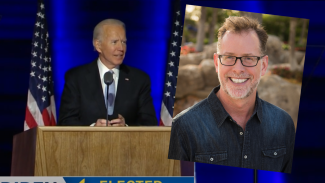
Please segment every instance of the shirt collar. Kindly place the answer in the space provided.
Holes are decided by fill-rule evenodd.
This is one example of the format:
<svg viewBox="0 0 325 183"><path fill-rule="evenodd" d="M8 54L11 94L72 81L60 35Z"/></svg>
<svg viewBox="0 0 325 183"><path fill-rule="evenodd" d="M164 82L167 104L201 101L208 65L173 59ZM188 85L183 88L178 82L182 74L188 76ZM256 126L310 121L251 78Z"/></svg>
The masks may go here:
<svg viewBox="0 0 325 183"><path fill-rule="evenodd" d="M97 63L101 79L102 79L105 73L109 71L110 71L110 69L109 69L104 65L100 59L101 58L98 58ZM118 66L112 69L111 70L113 70L114 74L114 76L112 77L117 78L118 78L119 74L119 64Z"/></svg>
<svg viewBox="0 0 325 183"><path fill-rule="evenodd" d="M216 94L220 89L220 85L219 85L212 90L207 99L209 106L212 111L213 115L218 126L219 128L227 118L230 117L230 116L226 110L224 108L218 97L217 98ZM256 102L255 104L256 106L254 110L253 115L254 115L257 113L258 118L261 124L263 118L262 113L262 109L261 100L258 96L258 94L256 94Z"/></svg>

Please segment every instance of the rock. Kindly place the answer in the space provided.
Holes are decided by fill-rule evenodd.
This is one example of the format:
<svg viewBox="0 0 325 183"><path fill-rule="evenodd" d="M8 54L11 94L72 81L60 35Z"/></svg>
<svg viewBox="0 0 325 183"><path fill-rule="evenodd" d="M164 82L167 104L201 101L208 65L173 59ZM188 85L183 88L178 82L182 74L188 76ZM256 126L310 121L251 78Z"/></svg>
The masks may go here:
<svg viewBox="0 0 325 183"><path fill-rule="evenodd" d="M179 66L182 66L190 64L197 65L199 65L202 60L206 57L206 53L202 52L198 53L190 53L186 55L181 55L180 58Z"/></svg>
<svg viewBox="0 0 325 183"><path fill-rule="evenodd" d="M289 83L277 75L270 75L268 76L264 76L261 80L257 90L258 90L258 94L260 98L283 109L284 110L290 115L295 123L295 127L297 122L299 105L301 90L301 85Z"/></svg>
<svg viewBox="0 0 325 183"><path fill-rule="evenodd" d="M273 64L284 63L283 52L282 44L283 44L281 40L276 36L272 35L268 35L268 40L266 44L266 54L268 55L269 59L269 64Z"/></svg>
<svg viewBox="0 0 325 183"><path fill-rule="evenodd" d="M217 51L217 42L216 42L208 45L206 45L204 47L204 51L206 56L205 59L213 59L214 52L215 54Z"/></svg>
<svg viewBox="0 0 325 183"><path fill-rule="evenodd" d="M282 47L282 41L276 36L272 35L268 35L269 37L266 45L267 49L267 51L266 52L269 58L269 64L270 66L279 64L290 63L290 51L288 50L283 50ZM303 59L305 55L305 52L301 51L295 51L295 57L298 64L299 65ZM303 68L303 66L299 66L299 68L297 69L302 70Z"/></svg>
<svg viewBox="0 0 325 183"><path fill-rule="evenodd" d="M195 53L190 53L186 55L181 55L180 57L180 61L179 65L181 66L190 64L199 65L202 60L205 59L213 59L214 52L215 54L216 52L217 46L217 42L209 45L205 45L204 48L205 49L201 52Z"/></svg>
<svg viewBox="0 0 325 183"><path fill-rule="evenodd" d="M195 65L187 65L183 66L180 66L179 68L177 81L176 98L180 98L196 90L201 89L204 87L204 82L203 77L200 71L199 66Z"/></svg>
<svg viewBox="0 0 325 183"><path fill-rule="evenodd" d="M305 55L304 55L299 65L301 70L302 71L303 71L305 60Z"/></svg>
<svg viewBox="0 0 325 183"><path fill-rule="evenodd" d="M189 107L190 107L202 100L202 99L195 96L189 95L181 99L177 99L174 104L173 117L174 117L181 112Z"/></svg>
<svg viewBox="0 0 325 183"><path fill-rule="evenodd" d="M204 82L205 82L205 86L211 86L215 87L215 86L219 85L218 74L217 74L213 59L204 59L200 64L200 69L203 76Z"/></svg>
<svg viewBox="0 0 325 183"><path fill-rule="evenodd" d="M202 89L191 92L190 96L191 95L193 95L201 99L202 100L208 97L209 93L210 94L214 87L218 86L217 85L215 86L211 87L213 86L206 87Z"/></svg>
<svg viewBox="0 0 325 183"><path fill-rule="evenodd" d="M295 51L295 56L298 64L300 65L302 61L303 59L304 61L305 53L306 52L300 51Z"/></svg>
<svg viewBox="0 0 325 183"><path fill-rule="evenodd" d="M273 70L271 69L280 68L288 68L290 71L291 65L288 63L283 63L281 64L276 64L268 66L268 69Z"/></svg>
<svg viewBox="0 0 325 183"><path fill-rule="evenodd" d="M295 51L295 57L298 64L299 65L303 59L305 55L305 52L299 51ZM282 59L283 59L282 63L290 63L290 59L289 61L290 55L290 51L288 50L284 50L283 53Z"/></svg>

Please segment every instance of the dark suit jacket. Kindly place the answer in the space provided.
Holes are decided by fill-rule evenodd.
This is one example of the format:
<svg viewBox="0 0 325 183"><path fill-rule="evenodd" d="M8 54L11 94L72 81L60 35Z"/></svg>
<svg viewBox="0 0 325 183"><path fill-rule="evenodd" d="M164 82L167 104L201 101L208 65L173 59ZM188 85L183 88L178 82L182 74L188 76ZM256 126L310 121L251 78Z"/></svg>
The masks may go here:
<svg viewBox="0 0 325 183"><path fill-rule="evenodd" d="M106 114L107 114L103 92L98 68L96 60L88 64L74 68L68 71L65 76L65 86L62 94L59 117L58 125L71 126L88 126L97 121L97 119L106 119ZM148 75L142 71L122 64L120 67L119 76L114 108L114 112L120 114L125 118L126 124L136 126L141 125L146 126L153 125L157 125L157 121L151 96L150 79Z"/></svg>

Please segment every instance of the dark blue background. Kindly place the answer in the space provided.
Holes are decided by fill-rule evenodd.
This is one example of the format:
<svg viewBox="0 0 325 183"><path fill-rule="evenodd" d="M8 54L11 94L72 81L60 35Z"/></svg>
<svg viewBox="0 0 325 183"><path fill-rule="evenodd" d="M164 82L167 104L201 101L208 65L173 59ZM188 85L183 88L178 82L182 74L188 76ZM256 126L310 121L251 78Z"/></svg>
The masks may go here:
<svg viewBox="0 0 325 183"><path fill-rule="evenodd" d="M172 19L172 11L174 0L157 1L152 0L45 0L49 31L52 47L52 56L54 76L56 104L58 109L64 82L63 77L65 72L72 67L92 61L97 56L92 47L92 29L100 21L107 18L116 18L125 22L127 30L128 48L125 60L126 64L142 69L150 75L152 82L152 94L157 115L159 117L165 71L165 63L167 58ZM292 174L286 174L263 171L258 171L258 182L325 182L325 143L323 135L325 128L325 97L325 64L324 59L325 37L325 20L323 16L325 2L319 1L310 2L304 1L261 1L257 2L245 1L206 1L182 0L183 13L186 3L197 5L286 16L310 19L309 27L306 57L298 121L293 167ZM37 7L37 0L0 0L0 13L2 17L0 21L0 76L1 80L0 95L0 175L10 175L10 167L13 135L23 131L23 124L27 99L28 81L30 69L30 62L31 42ZM197 182L253 182L253 170L201 164L196 164Z"/></svg>

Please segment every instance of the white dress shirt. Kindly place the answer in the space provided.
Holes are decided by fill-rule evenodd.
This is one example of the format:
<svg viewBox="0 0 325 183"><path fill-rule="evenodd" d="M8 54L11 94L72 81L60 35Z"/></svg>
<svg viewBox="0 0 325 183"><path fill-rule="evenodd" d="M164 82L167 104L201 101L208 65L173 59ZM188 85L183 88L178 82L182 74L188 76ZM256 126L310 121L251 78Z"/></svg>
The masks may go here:
<svg viewBox="0 0 325 183"><path fill-rule="evenodd" d="M106 93L105 87L106 89L106 84L104 82L104 74L109 71L111 70L109 69L101 62L100 58L98 58L97 63L98 67L101 80L101 83L103 92L103 96L107 96L106 95L105 91ZM113 77L115 84L115 99L116 97L116 93L118 84L119 72L119 66L116 66L118 67L112 69L114 73L113 76ZM95 123L94 123L89 126L95 126Z"/></svg>
<svg viewBox="0 0 325 183"><path fill-rule="evenodd" d="M103 64L99 58L98 57L97 63L98 67L101 80L102 88L104 96L106 96L105 90L106 86L106 84L104 82L104 74L109 71L111 70L109 69ZM118 87L119 66L116 66L118 67L112 69L114 73L113 76L115 83L115 96L116 98L117 85Z"/></svg>

